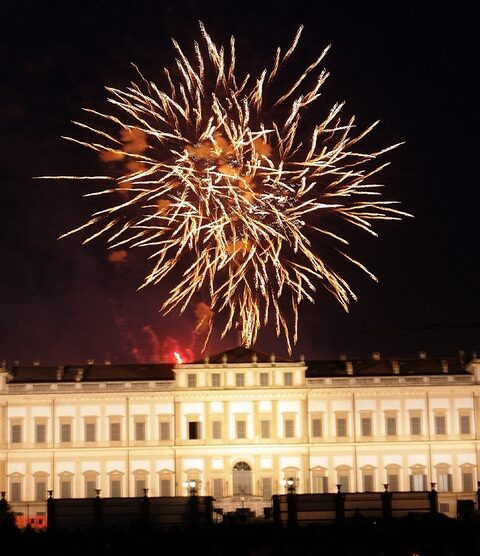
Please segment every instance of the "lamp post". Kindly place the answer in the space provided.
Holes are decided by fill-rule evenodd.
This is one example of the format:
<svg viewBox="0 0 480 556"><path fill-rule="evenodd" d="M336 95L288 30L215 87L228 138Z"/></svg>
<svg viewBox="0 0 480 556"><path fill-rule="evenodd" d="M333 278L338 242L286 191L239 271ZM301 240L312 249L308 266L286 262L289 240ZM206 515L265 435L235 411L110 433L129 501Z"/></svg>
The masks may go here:
<svg viewBox="0 0 480 556"><path fill-rule="evenodd" d="M182 482L182 486L187 489L188 489L188 494L191 496L195 496L197 493L197 481L193 479L189 480L187 480Z"/></svg>
<svg viewBox="0 0 480 556"><path fill-rule="evenodd" d="M297 524L296 491L297 486L299 481L298 478L290 477L289 478L281 480L280 484L286 488L287 492L287 521L289 527L295 527Z"/></svg>
<svg viewBox="0 0 480 556"><path fill-rule="evenodd" d="M289 478L281 480L280 484L286 488L288 494L295 494L297 485L298 483L298 478L289 477Z"/></svg>

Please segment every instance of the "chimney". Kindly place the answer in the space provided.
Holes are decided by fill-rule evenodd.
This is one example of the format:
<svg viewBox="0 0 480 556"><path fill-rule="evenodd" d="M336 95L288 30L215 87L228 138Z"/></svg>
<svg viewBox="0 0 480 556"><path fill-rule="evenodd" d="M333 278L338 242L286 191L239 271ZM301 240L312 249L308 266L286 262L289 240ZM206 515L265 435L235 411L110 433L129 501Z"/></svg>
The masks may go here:
<svg viewBox="0 0 480 556"><path fill-rule="evenodd" d="M341 355L340 353L340 361L347 361L347 355L342 353Z"/></svg>
<svg viewBox="0 0 480 556"><path fill-rule="evenodd" d="M84 372L84 369L82 368L77 368L75 372L75 379L78 383L79 382L83 379Z"/></svg>
<svg viewBox="0 0 480 556"><path fill-rule="evenodd" d="M109 365L111 365L111 361L110 359L106 359L104 362L104 364L108 366Z"/></svg>
<svg viewBox="0 0 480 556"><path fill-rule="evenodd" d="M56 370L56 379L57 381L61 381L63 379L64 373L64 368L63 366L59 366Z"/></svg>
<svg viewBox="0 0 480 556"><path fill-rule="evenodd" d="M353 363L350 361L346 361L346 371L347 375L353 375Z"/></svg>
<svg viewBox="0 0 480 556"><path fill-rule="evenodd" d="M394 374L399 374L400 372L400 366L398 361L394 360L393 362L392 360L392 369Z"/></svg>
<svg viewBox="0 0 480 556"><path fill-rule="evenodd" d="M443 373L448 373L448 361L444 359L444 360L441 361L441 368Z"/></svg>
<svg viewBox="0 0 480 556"><path fill-rule="evenodd" d="M373 352L372 355L373 360L377 360L376 361L380 360L380 352Z"/></svg>
<svg viewBox="0 0 480 556"><path fill-rule="evenodd" d="M33 362L33 366L36 367L40 366L40 361L38 360L34 360Z"/></svg>
<svg viewBox="0 0 480 556"><path fill-rule="evenodd" d="M94 359L88 359L87 361L87 365L94 365L95 363Z"/></svg>
<svg viewBox="0 0 480 556"><path fill-rule="evenodd" d="M426 351L420 351L419 354L418 353L420 359L425 359L427 358L427 354Z"/></svg>

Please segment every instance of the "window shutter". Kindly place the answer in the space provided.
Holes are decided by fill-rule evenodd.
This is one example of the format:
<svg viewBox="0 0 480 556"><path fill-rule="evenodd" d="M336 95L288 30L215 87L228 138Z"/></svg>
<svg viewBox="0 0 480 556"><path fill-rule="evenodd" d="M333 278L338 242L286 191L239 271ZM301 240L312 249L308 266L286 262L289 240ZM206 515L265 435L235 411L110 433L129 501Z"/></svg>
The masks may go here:
<svg viewBox="0 0 480 556"><path fill-rule="evenodd" d="M328 492L328 477L324 476L322 477L323 481L323 492L326 493Z"/></svg>
<svg viewBox="0 0 480 556"><path fill-rule="evenodd" d="M409 475L409 481L410 487L410 491L413 491L414 489L414 479L413 475Z"/></svg>
<svg viewBox="0 0 480 556"><path fill-rule="evenodd" d="M423 476L423 490L426 491L428 490L427 485L427 476L425 473Z"/></svg>
<svg viewBox="0 0 480 556"><path fill-rule="evenodd" d="M448 486L448 492L452 492L453 491L453 487L452 474L448 474L447 478Z"/></svg>

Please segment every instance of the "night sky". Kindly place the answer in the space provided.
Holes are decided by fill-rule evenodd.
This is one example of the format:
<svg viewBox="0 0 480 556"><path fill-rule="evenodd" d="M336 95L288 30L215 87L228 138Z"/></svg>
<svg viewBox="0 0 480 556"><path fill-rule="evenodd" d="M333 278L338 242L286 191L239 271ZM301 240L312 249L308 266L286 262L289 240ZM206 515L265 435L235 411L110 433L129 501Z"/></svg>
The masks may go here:
<svg viewBox="0 0 480 556"><path fill-rule="evenodd" d="M59 241L58 236L86 221L95 205L84 197L88 183L38 180L34 176L94 174L103 170L94 153L61 139L62 135L79 135L71 120L85 120L81 108L105 108L105 85L123 88L137 78L131 64L135 63L149 79L161 82L162 67L174 64L172 37L188 49L199 36L198 21L203 21L216 44L228 44L230 34L236 36L239 73L257 73L270 66L277 46L288 47L300 23L306 26L296 57L301 71L329 44L333 46L323 64L331 73L311 117L323 117L335 101L347 100L343 115L355 114L361 126L380 119L381 123L365 144L375 150L403 140L405 144L387 155L392 164L381 173L385 198L399 200L416 218L376 225L378 239L353 230L351 251L380 279L378 285L352 266L344 273L358 297L347 314L325 290L318 289L315 306L304 302L300 315L300 338L292 357L335 358L342 353L362 358L377 350L387 357L414 357L420 349L434 356L453 356L463 349L468 356L480 347L480 296L478 292L479 227L478 160L478 63L477 20L467 2L352 2L292 0L182 1L7 1L2 3L0 50L1 193L0 357L10 362L75 363L91 359L121 363L168 360L174 348L200 358L200 340L191 335L196 321L193 310L163 318L158 310L167 289L162 286L137 291L147 268L142 252L130 251L125 262L111 263L103 240L83 245L79 234ZM257 350L287 355L284 345L270 329L260 331ZM217 330L208 350L211 354L237 344L235 333L220 341Z"/></svg>

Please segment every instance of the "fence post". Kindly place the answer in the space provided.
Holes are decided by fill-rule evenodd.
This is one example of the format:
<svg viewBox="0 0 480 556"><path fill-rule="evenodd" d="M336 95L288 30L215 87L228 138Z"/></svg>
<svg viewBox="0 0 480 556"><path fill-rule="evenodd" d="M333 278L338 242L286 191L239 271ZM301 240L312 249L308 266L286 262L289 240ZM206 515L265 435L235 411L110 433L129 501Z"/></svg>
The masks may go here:
<svg viewBox="0 0 480 556"><path fill-rule="evenodd" d="M389 490L389 484L387 483L383 485L385 490L382 494L382 512L383 520L387 522L391 521L392 517L392 495Z"/></svg>
<svg viewBox="0 0 480 556"><path fill-rule="evenodd" d="M436 490L435 489L436 483L432 482L431 485L431 490L429 494L430 506L430 513L435 514L433 513L438 513L438 494Z"/></svg>

